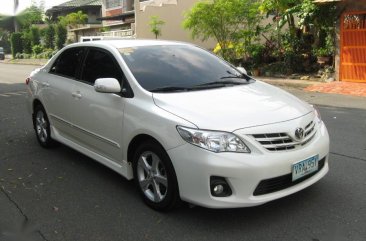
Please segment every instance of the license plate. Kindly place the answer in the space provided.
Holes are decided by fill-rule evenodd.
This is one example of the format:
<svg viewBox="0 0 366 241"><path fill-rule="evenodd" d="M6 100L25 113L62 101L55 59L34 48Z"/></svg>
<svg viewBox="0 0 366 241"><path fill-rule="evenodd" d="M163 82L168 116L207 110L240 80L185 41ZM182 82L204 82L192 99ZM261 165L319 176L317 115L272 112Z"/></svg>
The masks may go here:
<svg viewBox="0 0 366 241"><path fill-rule="evenodd" d="M292 165L292 181L294 181L312 173L318 170L318 165L319 155L315 155L317 156L314 156L296 163Z"/></svg>

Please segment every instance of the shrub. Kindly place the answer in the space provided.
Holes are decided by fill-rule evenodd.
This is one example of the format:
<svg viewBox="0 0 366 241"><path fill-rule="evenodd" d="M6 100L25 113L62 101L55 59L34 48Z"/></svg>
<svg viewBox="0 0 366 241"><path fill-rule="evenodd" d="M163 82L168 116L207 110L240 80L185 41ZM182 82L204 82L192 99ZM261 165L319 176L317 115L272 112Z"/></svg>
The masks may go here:
<svg viewBox="0 0 366 241"><path fill-rule="evenodd" d="M32 47L31 32L27 30L24 30L22 33L22 38L23 50L22 52L29 54L33 53L32 52Z"/></svg>
<svg viewBox="0 0 366 241"><path fill-rule="evenodd" d="M54 49L55 45L54 46L55 40L55 30L54 25L50 24L46 29L45 27L44 34L44 44L46 48L49 48Z"/></svg>
<svg viewBox="0 0 366 241"><path fill-rule="evenodd" d="M13 58L17 59L21 59L22 57L22 53L19 53L19 52L15 54Z"/></svg>
<svg viewBox="0 0 366 241"><path fill-rule="evenodd" d="M67 35L67 31L66 27L60 24L57 24L55 30L56 35L55 38L55 47L58 49L64 48L63 47L66 41Z"/></svg>
<svg viewBox="0 0 366 241"><path fill-rule="evenodd" d="M13 58L16 58L16 54L21 53L23 51L22 40L22 34L20 33L13 33L10 38L11 46L11 50Z"/></svg>
<svg viewBox="0 0 366 241"><path fill-rule="evenodd" d="M30 59L31 58L31 54L22 53L21 55L23 59Z"/></svg>
<svg viewBox="0 0 366 241"><path fill-rule="evenodd" d="M39 45L40 43L40 32L38 27L32 26L30 29L29 33L30 33L31 46Z"/></svg>
<svg viewBox="0 0 366 241"><path fill-rule="evenodd" d="M41 45L35 45L32 47L32 51L34 55L37 55L43 52L43 46Z"/></svg>

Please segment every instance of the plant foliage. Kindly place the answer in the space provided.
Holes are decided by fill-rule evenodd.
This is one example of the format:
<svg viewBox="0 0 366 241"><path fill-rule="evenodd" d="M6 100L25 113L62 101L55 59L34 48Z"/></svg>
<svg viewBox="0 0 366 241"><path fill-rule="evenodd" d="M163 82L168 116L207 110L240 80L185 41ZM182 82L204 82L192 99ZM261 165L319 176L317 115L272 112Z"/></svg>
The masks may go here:
<svg viewBox="0 0 366 241"><path fill-rule="evenodd" d="M235 48L229 47L240 45L245 49L258 34L259 30L258 25L260 21L261 17L258 13L259 1L251 0L214 0L212 1L205 1L196 3L192 9L185 14L185 19L183 23L183 27L190 30L193 38L199 38L204 41L210 38L214 38L219 43L221 50L221 55L229 61L236 57Z"/></svg>

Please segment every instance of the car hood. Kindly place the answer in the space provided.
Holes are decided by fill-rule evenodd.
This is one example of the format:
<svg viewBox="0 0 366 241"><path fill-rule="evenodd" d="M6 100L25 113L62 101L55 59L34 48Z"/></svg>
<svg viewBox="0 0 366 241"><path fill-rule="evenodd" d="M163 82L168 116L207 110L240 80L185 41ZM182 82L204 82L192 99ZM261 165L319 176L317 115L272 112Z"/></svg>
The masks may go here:
<svg viewBox="0 0 366 241"><path fill-rule="evenodd" d="M280 89L260 81L257 81L250 84L230 87L197 91L173 93L154 93L153 96L154 101L157 106L186 120L192 123L201 129L219 130L231 132L238 129L281 122L294 119L307 114L312 111L312 107L290 94Z"/></svg>

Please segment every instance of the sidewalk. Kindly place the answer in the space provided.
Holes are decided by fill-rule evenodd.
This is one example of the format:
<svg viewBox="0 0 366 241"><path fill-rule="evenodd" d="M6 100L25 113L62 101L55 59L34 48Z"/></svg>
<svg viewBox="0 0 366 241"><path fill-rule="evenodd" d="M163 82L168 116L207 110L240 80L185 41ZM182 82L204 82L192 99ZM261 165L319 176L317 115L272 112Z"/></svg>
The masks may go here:
<svg viewBox="0 0 366 241"><path fill-rule="evenodd" d="M265 82L279 87L293 94L299 98L311 104L338 107L365 109L366 111L366 100L365 96L359 94L366 89L366 83L351 83L341 82L323 83L315 81L300 80L294 79L290 79L270 78L266 77L264 78L258 77L257 79Z"/></svg>
<svg viewBox="0 0 366 241"><path fill-rule="evenodd" d="M258 79L268 83L274 85L281 87L284 86L296 88L298 89L302 89L306 91L324 93L347 95L355 96L366 97L366 83L358 83L348 82L336 81L328 83L316 81L303 80L293 79L289 79L273 78L265 77L263 78L259 77Z"/></svg>
<svg viewBox="0 0 366 241"><path fill-rule="evenodd" d="M323 93L331 93L347 95L366 97L366 83L360 83L344 82L340 82L336 82L326 83L316 84L305 88L306 91L320 92Z"/></svg>

